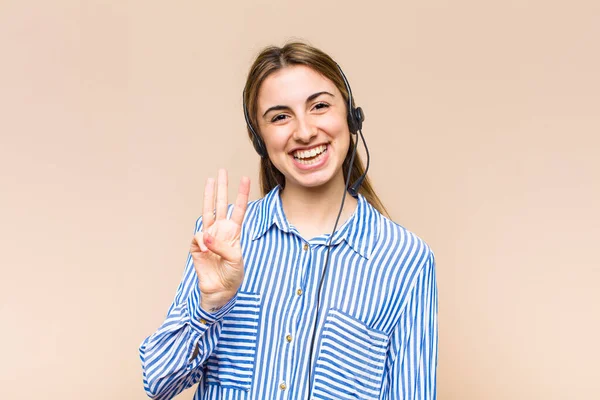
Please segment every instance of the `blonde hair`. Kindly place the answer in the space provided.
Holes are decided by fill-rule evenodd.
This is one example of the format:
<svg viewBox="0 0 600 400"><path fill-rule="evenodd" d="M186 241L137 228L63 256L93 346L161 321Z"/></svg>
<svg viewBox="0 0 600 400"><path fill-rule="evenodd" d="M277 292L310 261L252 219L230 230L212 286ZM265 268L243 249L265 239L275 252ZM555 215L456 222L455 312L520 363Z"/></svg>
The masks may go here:
<svg viewBox="0 0 600 400"><path fill-rule="evenodd" d="M273 73L288 66L303 65L311 68L333 82L342 95L347 105L349 94L340 71L336 63L330 56L318 49L302 42L290 42L282 47L270 46L263 49L257 57L249 71L244 90L244 100L248 113L248 118L258 135L257 106L257 100L260 87L266 78ZM285 177L272 163L268 157L262 157L260 167L260 182L262 194L265 195L278 185L285 189ZM367 175L358 191L361 195L383 215L390 216L375 192ZM364 167L360 156L356 153L350 173L350 182L355 182L364 172ZM355 139L350 132L350 144L342 167L345 181L350 162ZM248 126L248 135L252 140L253 134Z"/></svg>

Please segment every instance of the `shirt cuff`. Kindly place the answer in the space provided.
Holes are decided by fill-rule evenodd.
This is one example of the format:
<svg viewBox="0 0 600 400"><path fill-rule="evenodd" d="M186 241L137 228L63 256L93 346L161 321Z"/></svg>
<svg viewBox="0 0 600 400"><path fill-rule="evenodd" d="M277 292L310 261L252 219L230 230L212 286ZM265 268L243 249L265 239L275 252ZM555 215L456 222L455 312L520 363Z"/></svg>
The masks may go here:
<svg viewBox="0 0 600 400"><path fill-rule="evenodd" d="M202 309L200 305L200 291L197 285L194 290L193 290L188 299L188 310L190 318L190 324L195 328L201 332L203 332L214 323L222 319L235 305L237 299L237 295L235 296L219 310L214 313L210 313Z"/></svg>

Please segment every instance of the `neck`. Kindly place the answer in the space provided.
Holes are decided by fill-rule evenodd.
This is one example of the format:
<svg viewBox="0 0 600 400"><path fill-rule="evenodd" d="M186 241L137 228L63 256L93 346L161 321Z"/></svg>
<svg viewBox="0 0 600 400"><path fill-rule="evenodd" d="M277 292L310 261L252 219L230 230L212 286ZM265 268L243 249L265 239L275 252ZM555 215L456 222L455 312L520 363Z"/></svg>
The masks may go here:
<svg viewBox="0 0 600 400"><path fill-rule="evenodd" d="M284 212L288 220L306 240L332 231L340 208L345 182L341 173L338 178L333 179L330 183L319 187L309 188L286 184L285 188L281 193L281 199ZM357 205L357 200L346 192L344 206L336 229L340 227L353 213Z"/></svg>

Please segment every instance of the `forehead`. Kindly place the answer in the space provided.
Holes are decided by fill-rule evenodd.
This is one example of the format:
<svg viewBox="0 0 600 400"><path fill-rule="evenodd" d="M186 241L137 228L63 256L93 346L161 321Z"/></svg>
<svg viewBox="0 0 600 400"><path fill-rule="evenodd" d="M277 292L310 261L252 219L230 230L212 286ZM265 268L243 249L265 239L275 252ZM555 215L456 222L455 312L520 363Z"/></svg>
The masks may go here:
<svg viewBox="0 0 600 400"><path fill-rule="evenodd" d="M261 85L258 94L258 105L259 111L275 105L291 105L298 102L304 104L308 96L321 91L326 91L338 96L342 96L333 82L315 70L307 66L297 65L283 68L273 73L266 78Z"/></svg>

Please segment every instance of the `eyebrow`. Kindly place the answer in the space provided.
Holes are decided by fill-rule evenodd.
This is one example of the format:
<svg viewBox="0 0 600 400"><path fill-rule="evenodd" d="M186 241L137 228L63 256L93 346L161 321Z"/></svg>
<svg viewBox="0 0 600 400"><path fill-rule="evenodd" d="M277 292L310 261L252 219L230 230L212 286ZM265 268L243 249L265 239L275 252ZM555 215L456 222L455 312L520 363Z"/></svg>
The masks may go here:
<svg viewBox="0 0 600 400"><path fill-rule="evenodd" d="M289 109L289 107L284 105L278 105L270 107L263 113L263 119L269 112L274 111L285 110ZM328 95L332 97L336 97L334 95L326 91L320 91L322 92L318 92L311 95L307 98L305 103L308 103L313 100L324 94Z"/></svg>

